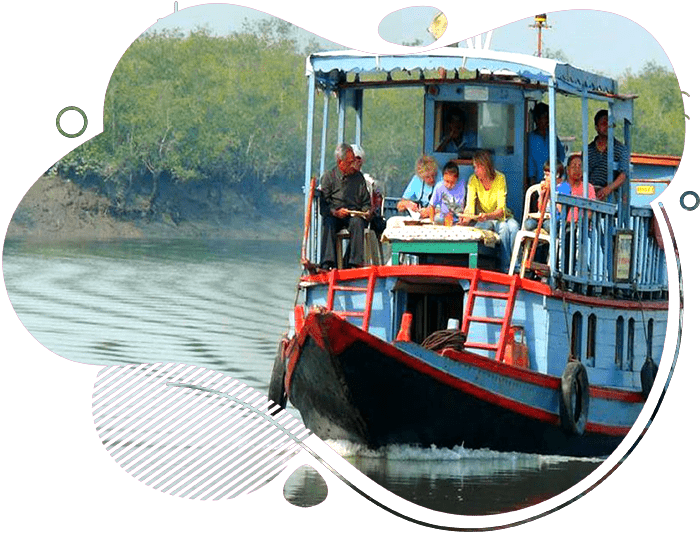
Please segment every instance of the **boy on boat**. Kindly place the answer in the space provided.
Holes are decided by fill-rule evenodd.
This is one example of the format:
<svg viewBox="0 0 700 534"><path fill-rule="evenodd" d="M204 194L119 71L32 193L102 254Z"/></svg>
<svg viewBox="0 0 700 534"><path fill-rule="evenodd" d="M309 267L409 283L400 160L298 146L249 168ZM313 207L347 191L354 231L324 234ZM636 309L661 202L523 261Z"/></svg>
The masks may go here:
<svg viewBox="0 0 700 534"><path fill-rule="evenodd" d="M463 211L466 198L466 188L465 181L459 179L459 168L454 162L448 162L443 169L443 177L442 182L435 186L428 208L428 215L432 223L441 223L450 226L453 222L457 222L459 216Z"/></svg>

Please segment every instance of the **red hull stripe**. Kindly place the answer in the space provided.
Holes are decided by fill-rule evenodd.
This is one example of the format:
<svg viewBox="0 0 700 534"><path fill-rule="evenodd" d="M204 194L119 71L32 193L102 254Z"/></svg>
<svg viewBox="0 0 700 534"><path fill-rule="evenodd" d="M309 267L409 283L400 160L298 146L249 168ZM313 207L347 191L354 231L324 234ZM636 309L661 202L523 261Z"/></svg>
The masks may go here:
<svg viewBox="0 0 700 534"><path fill-rule="evenodd" d="M310 313L307 319L290 358L286 378L286 388L289 393L291 379L300 355L299 346L303 345L307 335L311 336L318 345L333 354L339 354L356 341L360 341L388 357L394 358L403 364L467 394L484 401L504 408L527 417L556 425L560 424L559 415L521 403L462 380L429 365L390 344L386 343L379 339L332 314ZM489 372L548 389L558 390L560 379L500 363L485 357L469 353L461 353L447 349L444 354ZM591 386L590 391L591 397L607 400L636 403L644 402L642 394L601 387ZM590 422L586 425L586 431L613 436L625 435L631 427L607 425ZM324 332L333 332L333 337L325 337Z"/></svg>

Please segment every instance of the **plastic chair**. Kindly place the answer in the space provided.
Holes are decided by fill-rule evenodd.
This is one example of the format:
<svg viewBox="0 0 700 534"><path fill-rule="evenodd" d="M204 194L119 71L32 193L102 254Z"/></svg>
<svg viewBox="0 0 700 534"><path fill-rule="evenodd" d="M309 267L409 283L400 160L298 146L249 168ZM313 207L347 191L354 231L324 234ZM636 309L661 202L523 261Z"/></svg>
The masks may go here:
<svg viewBox="0 0 700 534"><path fill-rule="evenodd" d="M509 270L510 275L514 274L517 261L520 256L520 250L522 246L522 257L526 258L529 254L537 232L525 229L525 221L529 218L539 219L540 215L539 211L533 212L529 211L533 194L540 193L541 184L534 184L527 189L526 193L521 228L516 235ZM550 244L550 236L542 227L538 238L538 242ZM544 213L545 220L549 218L549 212Z"/></svg>

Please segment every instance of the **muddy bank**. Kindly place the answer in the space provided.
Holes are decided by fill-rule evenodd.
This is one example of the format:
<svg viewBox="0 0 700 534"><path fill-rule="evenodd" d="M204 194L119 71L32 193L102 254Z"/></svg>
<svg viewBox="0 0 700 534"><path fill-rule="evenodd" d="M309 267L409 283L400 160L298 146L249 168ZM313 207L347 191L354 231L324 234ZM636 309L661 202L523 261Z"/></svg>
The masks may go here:
<svg viewBox="0 0 700 534"><path fill-rule="evenodd" d="M245 211L229 210L222 214L221 208L202 206L196 219L175 218L166 212L126 218L114 215L114 202L106 196L56 176L42 176L30 189L20 203L14 214L7 231L6 238L36 241L53 241L174 238L223 238L285 240L299 240L302 233L302 211L303 199L301 195L275 194L267 211L247 207Z"/></svg>

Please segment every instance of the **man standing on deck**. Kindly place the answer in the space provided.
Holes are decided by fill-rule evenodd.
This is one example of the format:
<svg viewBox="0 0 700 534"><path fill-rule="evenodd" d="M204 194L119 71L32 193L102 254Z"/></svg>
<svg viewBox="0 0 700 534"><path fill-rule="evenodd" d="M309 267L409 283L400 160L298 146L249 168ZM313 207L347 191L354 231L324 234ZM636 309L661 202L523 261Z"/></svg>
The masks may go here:
<svg viewBox="0 0 700 534"><path fill-rule="evenodd" d="M601 109L595 115L594 122L597 135L588 146L588 179L590 184L594 186L597 199L605 201L609 195L620 188L625 182L629 173L629 154L625 146L613 137L613 144L615 169L613 173L613 182L608 185L608 113L607 109Z"/></svg>
<svg viewBox="0 0 700 534"><path fill-rule="evenodd" d="M350 145L343 143L336 146L335 155L337 165L332 169L325 172L321 178L321 212L323 219L321 250L321 267L327 269L335 268L337 264L335 241L337 232L346 227L351 235L346 255L348 268L364 266L364 230L367 226L367 219L370 213L371 201L364 176L356 170L354 153ZM367 214L363 216L358 213Z"/></svg>
<svg viewBox="0 0 700 534"><path fill-rule="evenodd" d="M528 133L528 187L541 182L544 176L544 164L549 161L549 106L544 103L540 102L535 105L532 114L535 128ZM565 161L565 149L558 136L556 140L557 161L561 162Z"/></svg>

